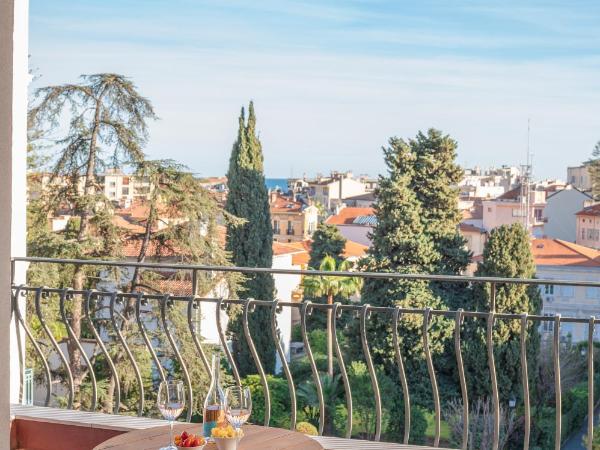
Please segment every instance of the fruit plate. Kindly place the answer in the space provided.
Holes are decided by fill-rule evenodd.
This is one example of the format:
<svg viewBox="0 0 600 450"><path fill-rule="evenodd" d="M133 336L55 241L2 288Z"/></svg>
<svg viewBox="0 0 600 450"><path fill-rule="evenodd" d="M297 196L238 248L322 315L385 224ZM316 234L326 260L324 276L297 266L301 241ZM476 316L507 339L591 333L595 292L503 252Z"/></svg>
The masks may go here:
<svg viewBox="0 0 600 450"><path fill-rule="evenodd" d="M206 443L200 446L190 447L183 447L177 446L177 449L180 450L202 450L206 445Z"/></svg>

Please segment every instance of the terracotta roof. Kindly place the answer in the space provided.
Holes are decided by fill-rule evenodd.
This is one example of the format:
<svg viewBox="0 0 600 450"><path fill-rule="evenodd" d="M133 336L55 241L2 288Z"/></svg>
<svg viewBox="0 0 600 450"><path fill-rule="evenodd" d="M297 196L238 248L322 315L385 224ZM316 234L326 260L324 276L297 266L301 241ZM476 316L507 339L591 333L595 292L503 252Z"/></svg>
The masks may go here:
<svg viewBox="0 0 600 450"><path fill-rule="evenodd" d="M600 203L586 207L580 211L575 214L577 215L596 216L600 216Z"/></svg>
<svg viewBox="0 0 600 450"><path fill-rule="evenodd" d="M482 228L466 223L460 223L459 226L460 231L469 232L477 232L481 234L485 234L486 230Z"/></svg>
<svg viewBox="0 0 600 450"><path fill-rule="evenodd" d="M513 189L510 190L501 195L502 196L497 197L497 199L502 200L517 200L520 196L521 188L521 184Z"/></svg>
<svg viewBox="0 0 600 450"><path fill-rule="evenodd" d="M270 201L270 209L272 213L299 213L304 209L305 205L302 203L281 195L274 196L274 201Z"/></svg>
<svg viewBox="0 0 600 450"><path fill-rule="evenodd" d="M292 264L297 265L307 265L309 261L312 241L308 240L288 243L274 242L273 245L273 253L275 256L279 255L288 254L292 254ZM345 246L343 254L344 258L357 257L362 257L366 254L368 247L362 244L353 241L347 240Z"/></svg>
<svg viewBox="0 0 600 450"><path fill-rule="evenodd" d="M145 227L141 225L137 222L127 220L127 218L117 214L115 214L112 219L113 224L118 227L129 231L135 233L142 233L145 231Z"/></svg>
<svg viewBox="0 0 600 450"><path fill-rule="evenodd" d="M374 216L374 209L370 207L346 207L341 210L337 215L332 215L326 219L325 223L330 224L337 225L354 224L355 220L360 217Z"/></svg>
<svg viewBox="0 0 600 450"><path fill-rule="evenodd" d="M178 296L192 295L192 284L190 279L160 279L158 280L153 280L146 283L148 287L140 287L140 290L149 293L159 293L170 294Z"/></svg>
<svg viewBox="0 0 600 450"><path fill-rule="evenodd" d="M557 239L536 239L532 241L531 247L536 265L570 266L593 267L600 267L600 251L598 250L561 240Z"/></svg>
<svg viewBox="0 0 600 450"><path fill-rule="evenodd" d="M363 257L366 253L369 247L365 245L349 240L347 240L345 246L343 254L344 258L357 257Z"/></svg>
<svg viewBox="0 0 600 450"><path fill-rule="evenodd" d="M286 243L274 241L272 246L273 250L273 255L278 256L276 255L291 254L301 252L308 252L304 247L301 242L294 242Z"/></svg>
<svg viewBox="0 0 600 450"><path fill-rule="evenodd" d="M463 219L471 219L478 220L483 219L483 204L479 203L476 203L472 208L465 210L462 211L462 215Z"/></svg>
<svg viewBox="0 0 600 450"><path fill-rule="evenodd" d="M149 258L162 257L171 257L180 255L176 248L168 248L163 246L159 248L155 240L151 240L145 255ZM142 238L136 236L125 240L122 247L123 256L133 258L138 257L142 243Z"/></svg>

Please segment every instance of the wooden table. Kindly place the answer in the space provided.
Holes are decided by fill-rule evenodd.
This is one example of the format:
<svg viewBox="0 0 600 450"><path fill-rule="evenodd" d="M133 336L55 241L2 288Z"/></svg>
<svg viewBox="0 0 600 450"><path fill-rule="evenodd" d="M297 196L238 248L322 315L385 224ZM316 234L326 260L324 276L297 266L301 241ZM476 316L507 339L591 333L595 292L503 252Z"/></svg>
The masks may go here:
<svg viewBox="0 0 600 450"><path fill-rule="evenodd" d="M282 429L252 425L243 426L244 437L240 442L237 450L324 450L319 443L305 435L297 432ZM167 445L169 441L169 426L164 426L147 429L131 431L112 438L95 447L94 450L156 450ZM180 433L184 430L196 434L201 434L203 424L175 424L175 433ZM216 444L208 444L204 450L216 450Z"/></svg>

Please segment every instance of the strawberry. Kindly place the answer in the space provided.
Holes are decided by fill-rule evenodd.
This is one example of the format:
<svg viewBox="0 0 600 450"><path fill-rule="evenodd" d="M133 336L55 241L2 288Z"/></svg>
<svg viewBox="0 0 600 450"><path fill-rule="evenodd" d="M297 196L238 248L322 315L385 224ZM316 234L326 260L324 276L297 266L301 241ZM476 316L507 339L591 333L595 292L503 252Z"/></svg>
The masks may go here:
<svg viewBox="0 0 600 450"><path fill-rule="evenodd" d="M189 434L185 431L183 431L181 435L181 440L184 441L189 437Z"/></svg>
<svg viewBox="0 0 600 450"><path fill-rule="evenodd" d="M195 446L193 444L195 438L192 436L188 436L186 440L184 441L182 446L185 447L191 447Z"/></svg>

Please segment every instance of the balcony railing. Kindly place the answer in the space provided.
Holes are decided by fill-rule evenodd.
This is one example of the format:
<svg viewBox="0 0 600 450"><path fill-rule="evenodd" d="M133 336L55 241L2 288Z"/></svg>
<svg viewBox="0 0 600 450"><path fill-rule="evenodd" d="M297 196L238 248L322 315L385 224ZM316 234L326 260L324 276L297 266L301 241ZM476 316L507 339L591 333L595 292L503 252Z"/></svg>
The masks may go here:
<svg viewBox="0 0 600 450"><path fill-rule="evenodd" d="M67 408L72 408L75 394L73 376L67 356L55 337L43 310L54 308L70 339L74 342L88 368L94 367L94 358L86 354L83 341L76 339L65 306L74 300L82 302L83 316L96 344L109 367L116 387L114 391L114 413L120 413L120 377L108 346L117 345L122 347L133 371L138 388L137 414L142 415L147 401L139 365L132 353L129 343L120 332L119 322L125 303L133 305L139 334L161 379L166 379L166 371L174 371L174 367L164 368L146 326L149 313L167 339L182 377L187 386L188 405L198 393L194 393L187 364L179 351L177 340L169 323L169 307L177 303L185 305L187 328L203 367L210 374L205 348L194 322L196 309L204 305L213 305L220 344L225 354L235 383L241 383L239 372L229 346L222 320L231 305L241 305L244 334L260 378L265 400L264 424L269 426L272 408L267 377L248 326L248 315L260 308L270 315L270 332L274 348L281 362L283 375L287 381L291 405L290 428L295 429L297 418L297 396L295 384L280 337L278 317L283 308L294 308L299 312L302 338L319 402L319 434L323 433L326 423L324 390L307 331L307 321L312 312L326 313L330 311L331 336L339 373L342 379L347 413L345 435L351 438L353 426L353 395L343 352L336 331L342 316L355 316L373 393L375 420L374 440L380 440L382 427L382 399L367 325L371 316L375 315L391 324L395 361L403 394L404 426L403 444L409 443L411 428L411 399L404 358L401 351L398 324L404 314L422 316L421 338L433 402L435 432L433 442L436 447L440 441L442 414L437 377L430 345L429 328L433 317L443 317L455 323L453 337L462 405L462 448L466 448L469 437L469 394L467 390L467 376L462 354L461 331L466 318L482 319L484 324L487 365L489 370L493 419L493 448L499 447L501 410L493 338L495 324L499 321L517 321L520 325L520 348L518 364L521 375L523 423L523 448L529 448L532 411L527 363L527 330L530 323L552 322L552 355L555 378L555 447L560 448L562 418L561 414L560 331L562 323L576 323L586 325L588 349L593 349L595 327L600 319L504 313L495 311L496 287L511 284L580 286L600 288L600 283L582 281L361 272L338 272L151 263L137 263L121 261L75 260L21 257L13 259L13 265L20 263L53 264L182 271L191 273L191 292L197 292L198 275L205 272L266 273L277 275L314 275L461 283L488 283L490 288L491 311L437 310L335 303L330 305L320 303L203 297L192 295L173 295L169 293L109 292L23 285L12 285L13 313L20 326L16 328L18 341L24 349L22 330L43 364L46 383L45 405L49 404L56 379L63 380L67 388ZM587 351L588 393L588 436L593 435L594 399L594 351ZM43 343L35 338L25 316L25 309L34 315L47 339ZM60 358L61 369L51 369L41 345L49 345ZM98 388L94 370L89 371L92 389L90 410L97 410ZM108 315L92 310L90 304L99 299L107 299ZM25 356L21 354L20 359L23 377ZM157 311L143 307L153 302ZM188 407L187 420L191 419L192 410ZM24 305L29 300L33 305Z"/></svg>

